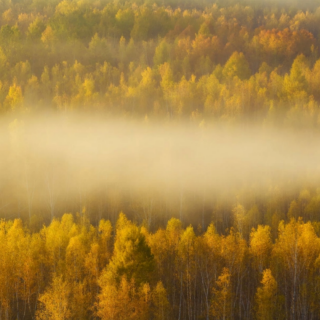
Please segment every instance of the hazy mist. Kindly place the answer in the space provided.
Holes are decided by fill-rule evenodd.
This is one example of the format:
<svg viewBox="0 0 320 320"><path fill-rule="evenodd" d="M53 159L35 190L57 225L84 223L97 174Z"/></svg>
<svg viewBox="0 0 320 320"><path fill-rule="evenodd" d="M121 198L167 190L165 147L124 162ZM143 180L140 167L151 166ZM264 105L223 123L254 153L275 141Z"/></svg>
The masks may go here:
<svg viewBox="0 0 320 320"><path fill-rule="evenodd" d="M227 193L244 188L250 188L257 194L266 192L270 185L279 185L284 183L292 187L315 182L320 176L320 158L319 135L311 132L299 132L243 126L234 128L216 125L166 124L150 124L146 122L111 120L99 119L95 117L61 117L52 116L44 118L3 121L1 126L0 143L2 156L0 160L1 176L0 184L1 198L0 210L18 203L17 211L27 206L30 213L40 203L50 209L54 216L56 203L63 199L67 202L75 199L80 206L74 210L80 210L86 203L86 195L91 194L100 195L106 191L115 189L134 194L157 192L165 193L169 196L184 193L197 196L205 193L208 198L217 193Z"/></svg>

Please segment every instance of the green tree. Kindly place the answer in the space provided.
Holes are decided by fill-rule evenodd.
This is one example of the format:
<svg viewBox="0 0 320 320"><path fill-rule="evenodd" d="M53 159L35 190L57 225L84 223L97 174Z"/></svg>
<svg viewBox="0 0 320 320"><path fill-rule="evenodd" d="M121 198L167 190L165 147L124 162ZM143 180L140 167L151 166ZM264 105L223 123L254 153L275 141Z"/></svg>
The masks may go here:
<svg viewBox="0 0 320 320"><path fill-rule="evenodd" d="M247 79L250 77L251 73L248 62L247 61L243 53L234 52L226 63L224 67L222 72L224 79L228 80L232 80L235 76L242 80Z"/></svg>
<svg viewBox="0 0 320 320"><path fill-rule="evenodd" d="M113 255L111 260L102 275L100 282L103 283L105 278L106 286L109 281L119 283L120 280L124 275L130 282L132 278L139 287L141 283L145 283L150 281L154 268L154 259L149 246L147 245L145 237L137 226L127 219L123 213L120 213L117 223Z"/></svg>

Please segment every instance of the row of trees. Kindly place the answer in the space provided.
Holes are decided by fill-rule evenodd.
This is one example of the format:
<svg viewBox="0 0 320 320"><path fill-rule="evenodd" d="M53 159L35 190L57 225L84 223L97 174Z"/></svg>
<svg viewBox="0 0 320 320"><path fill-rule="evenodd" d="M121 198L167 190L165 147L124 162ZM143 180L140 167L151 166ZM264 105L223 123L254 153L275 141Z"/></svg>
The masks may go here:
<svg viewBox="0 0 320 320"><path fill-rule="evenodd" d="M61 110L105 111L112 114L123 115L137 115L143 117L147 115L152 118L179 117L189 117L200 122L205 118L212 118L228 120L237 120L249 117L258 121L315 127L319 126L320 78L320 59L313 64L303 55L299 55L294 61L289 72L282 75L278 68L272 69L267 63L262 63L257 73L251 75L249 64L242 53L234 52L225 64L216 66L210 73L197 77L193 74L179 78L179 68L190 70L186 65L164 62L155 68L130 63L130 70L126 73L106 62L96 65L93 70L78 62L71 64L64 62L51 68L45 67L39 78L32 73L29 61L15 65L13 76L14 83L0 82L0 96L2 112L39 110L50 105ZM198 59L205 65L211 61Z"/></svg>
<svg viewBox="0 0 320 320"><path fill-rule="evenodd" d="M61 220L53 220L50 225L33 234L18 220L0 222L1 249L0 270L0 314L2 319L151 319L310 319L319 317L319 271L320 241L314 225L292 218L286 225L282 220L275 231L267 225L260 225L251 231L247 241L243 236L240 222L224 235L219 235L212 223L204 233L191 227L183 228L180 220L174 218L168 221L166 228L150 233L145 226L138 226L121 213L114 228L109 221L101 220L96 228L90 224L83 215L65 214ZM272 241L272 230L277 233L276 240Z"/></svg>

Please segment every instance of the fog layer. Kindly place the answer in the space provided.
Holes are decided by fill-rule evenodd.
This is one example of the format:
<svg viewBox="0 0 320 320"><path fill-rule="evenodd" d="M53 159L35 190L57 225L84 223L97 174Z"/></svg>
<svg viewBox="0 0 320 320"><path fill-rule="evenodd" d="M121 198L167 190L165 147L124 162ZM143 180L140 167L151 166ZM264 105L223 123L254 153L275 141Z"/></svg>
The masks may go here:
<svg viewBox="0 0 320 320"><path fill-rule="evenodd" d="M1 126L0 143L2 156L0 162L1 211L15 203L15 211L27 206L31 212L38 202L50 207L53 213L57 202L77 199L79 207L86 205L87 194L101 194L114 189L137 195L146 192L159 192L167 195L182 194L214 196L215 193L228 192L248 187L257 193L264 193L271 185L276 186L284 182L292 186L301 184L301 181L317 184L320 174L320 160L319 135L311 132L293 132L271 129L259 129L247 126L234 128L217 126L181 124L152 124L145 122L122 121L80 117L71 118L51 117L49 119L3 121Z"/></svg>

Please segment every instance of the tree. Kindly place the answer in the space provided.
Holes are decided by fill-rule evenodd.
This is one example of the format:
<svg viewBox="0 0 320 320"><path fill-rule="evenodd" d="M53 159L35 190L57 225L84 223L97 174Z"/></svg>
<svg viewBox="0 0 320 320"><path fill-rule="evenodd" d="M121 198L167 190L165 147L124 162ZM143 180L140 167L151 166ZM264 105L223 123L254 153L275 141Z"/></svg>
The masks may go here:
<svg viewBox="0 0 320 320"><path fill-rule="evenodd" d="M279 317L279 307L277 303L277 283L272 274L270 269L263 270L263 277L261 281L262 286L258 288L256 293L255 300L257 308L257 320L271 320L275 319Z"/></svg>
<svg viewBox="0 0 320 320"><path fill-rule="evenodd" d="M211 303L211 312L215 319L219 319L226 320L231 319L232 298L231 283L231 275L228 268L223 268L223 269L221 274L216 282L216 286L213 290L213 297Z"/></svg>
<svg viewBox="0 0 320 320"><path fill-rule="evenodd" d="M245 233L246 223L246 214L245 209L242 205L238 204L238 205L234 207L233 211L235 223L235 227L236 227L240 235L243 237Z"/></svg>
<svg viewBox="0 0 320 320"><path fill-rule="evenodd" d="M40 40L42 35L42 34L46 28L45 24L42 19L41 20L38 16L34 21L31 22L28 28L27 35L28 39L33 41L36 40Z"/></svg>
<svg viewBox="0 0 320 320"><path fill-rule="evenodd" d="M243 53L234 52L226 63L223 69L222 73L225 80L231 80L235 77L237 77L242 80L247 79L250 77L251 73L248 62L247 61L243 54Z"/></svg>
<svg viewBox="0 0 320 320"><path fill-rule="evenodd" d="M68 245L66 249L66 255L65 259L66 267L66 274L68 275L68 279L73 282L79 282L82 280L84 273L84 266L86 251L86 249L83 243L80 235L78 235L71 238L70 239Z"/></svg>
<svg viewBox="0 0 320 320"><path fill-rule="evenodd" d="M49 319L54 320L66 320L71 319L71 315L69 303L68 301L70 293L70 288L67 282L63 281L62 276L54 276L51 284L49 288L40 296L38 300L40 304L36 315L36 319L41 320L45 320Z"/></svg>
<svg viewBox="0 0 320 320"><path fill-rule="evenodd" d="M161 281L159 281L156 286L153 290L152 294L153 308L153 314L155 319L158 320L163 320L168 319L169 313L169 303L167 297L167 292L163 285Z"/></svg>
<svg viewBox="0 0 320 320"><path fill-rule="evenodd" d="M143 284L139 290L137 290L134 280L128 281L125 276L122 276L119 286L115 283L104 286L102 283L102 290L98 297L98 302L96 305L97 310L96 314L103 320L113 319L114 320L127 320L131 319L135 320L144 319L148 319L149 303L151 299L150 296L150 288L148 284Z"/></svg>
<svg viewBox="0 0 320 320"><path fill-rule="evenodd" d="M301 215L300 212L299 207L296 201L297 200L293 200L290 204L290 205L287 215L290 220L293 218L297 220Z"/></svg>
<svg viewBox="0 0 320 320"><path fill-rule="evenodd" d="M307 60L304 55L299 55L294 61L290 71L290 75L286 75L284 78L284 89L290 102L292 100L296 100L300 101L307 98L309 89L308 88L308 84L306 78L306 74L309 70Z"/></svg>
<svg viewBox="0 0 320 320"><path fill-rule="evenodd" d="M22 107L23 105L23 98L22 91L21 87L16 85L17 84L12 84L14 85L10 86L8 94L4 102L4 106L5 105L7 109L11 109L13 111L18 109Z"/></svg>
<svg viewBox="0 0 320 320"><path fill-rule="evenodd" d="M115 16L116 22L116 24L120 31L120 35L128 39L130 36L130 31L132 30L134 23L135 18L133 10L131 8L127 8L125 9L119 9Z"/></svg>
<svg viewBox="0 0 320 320"><path fill-rule="evenodd" d="M269 260L272 248L271 234L271 230L270 226L263 226L259 225L257 230L253 228L250 234L250 253L254 256L255 264L258 268L259 272L262 272L265 268Z"/></svg>
<svg viewBox="0 0 320 320"><path fill-rule="evenodd" d="M41 36L41 40L46 47L48 48L52 48L55 43L56 43L57 39L56 35L51 26L47 26L45 30L42 32Z"/></svg>
<svg viewBox="0 0 320 320"><path fill-rule="evenodd" d="M106 221L103 219L99 221L98 233L99 231L99 256L98 254L99 262L99 267L101 270L106 267L107 264L112 254L111 250L113 249L111 248L112 242L112 233L113 229L110 220Z"/></svg>
<svg viewBox="0 0 320 320"><path fill-rule="evenodd" d="M196 253L195 241L196 237L192 226L188 226L181 236L178 247L179 261L179 269L181 285L181 290L180 295L185 297L186 303L186 314L191 317L196 307L194 303L195 302L194 289L196 278L196 263L195 259ZM180 298L180 303L182 302ZM184 288L184 292L182 291Z"/></svg>
<svg viewBox="0 0 320 320"><path fill-rule="evenodd" d="M114 282L119 283L120 279L125 276L129 282L133 278L138 287L142 283L150 282L149 281L154 270L154 259L149 246L147 245L145 237L137 226L127 219L123 213L120 213L117 223L113 257L101 276L100 283L107 285Z"/></svg>
<svg viewBox="0 0 320 320"><path fill-rule="evenodd" d="M153 59L154 66L158 66L167 62L169 62L169 47L168 43L164 40L162 40L157 47L156 46L155 53Z"/></svg>
<svg viewBox="0 0 320 320"><path fill-rule="evenodd" d="M197 237L196 249L197 255L196 260L197 268L201 278L201 289L203 290L205 305L206 303L206 319L209 319L211 313L210 306L211 294L212 288L222 268L221 265L223 264L221 254L221 239L216 230L214 225L210 224L207 230L201 237Z"/></svg>
<svg viewBox="0 0 320 320"><path fill-rule="evenodd" d="M285 295L288 309L290 309L290 315L292 320L301 318L301 314L302 310L310 310L310 302L306 296L305 297L306 292L303 288L310 284L309 280L312 276L314 271L313 266L320 251L320 240L317 236L311 223L303 223L301 219L298 220L292 219L286 226L282 221L279 225L279 236L273 249L273 255L282 266L283 277L285 280ZM301 306L299 306L299 301L303 301Z"/></svg>

